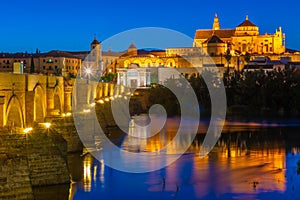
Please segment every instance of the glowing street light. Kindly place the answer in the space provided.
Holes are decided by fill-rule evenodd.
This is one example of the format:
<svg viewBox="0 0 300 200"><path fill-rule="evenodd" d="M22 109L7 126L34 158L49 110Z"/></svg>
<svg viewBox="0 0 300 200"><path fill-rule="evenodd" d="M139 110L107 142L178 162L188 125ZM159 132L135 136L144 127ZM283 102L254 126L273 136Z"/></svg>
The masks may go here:
<svg viewBox="0 0 300 200"><path fill-rule="evenodd" d="M104 102L101 98L98 102L98 103L103 104L104 104Z"/></svg>
<svg viewBox="0 0 300 200"><path fill-rule="evenodd" d="M50 128L51 124L52 123L43 123L43 124L48 130Z"/></svg>
<svg viewBox="0 0 300 200"><path fill-rule="evenodd" d="M49 135L49 128L51 127L51 123L47 122L46 123L42 123L42 124L47 130L47 135Z"/></svg>
<svg viewBox="0 0 300 200"><path fill-rule="evenodd" d="M27 128L26 128L22 131L26 134L32 131L34 129L31 127Z"/></svg>
<svg viewBox="0 0 300 200"><path fill-rule="evenodd" d="M92 71L90 68L86 68L85 71L86 74L89 75L93 72Z"/></svg>
<svg viewBox="0 0 300 200"><path fill-rule="evenodd" d="M87 85L89 82L90 76L92 72L93 71L89 68L87 68L86 67L85 72L87 76Z"/></svg>
<svg viewBox="0 0 300 200"><path fill-rule="evenodd" d="M60 116L65 117L70 117L72 114L69 112L65 113L61 113L63 114Z"/></svg>
<svg viewBox="0 0 300 200"><path fill-rule="evenodd" d="M83 112L86 113L90 113L92 111L89 109L84 109Z"/></svg>
<svg viewBox="0 0 300 200"><path fill-rule="evenodd" d="M67 112L66 115L68 117L72 115L70 112Z"/></svg>
<svg viewBox="0 0 300 200"><path fill-rule="evenodd" d="M26 128L22 131L25 133L26 141L27 139L28 133L32 131L34 129L31 127L27 128Z"/></svg>

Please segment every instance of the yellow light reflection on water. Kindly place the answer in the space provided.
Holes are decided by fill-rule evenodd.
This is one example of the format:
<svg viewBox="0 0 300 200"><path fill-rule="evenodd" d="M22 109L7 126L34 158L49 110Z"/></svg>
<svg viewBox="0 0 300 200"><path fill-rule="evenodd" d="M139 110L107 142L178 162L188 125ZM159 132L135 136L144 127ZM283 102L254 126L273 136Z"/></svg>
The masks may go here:
<svg viewBox="0 0 300 200"><path fill-rule="evenodd" d="M94 168L93 179L95 183L97 179L97 166L95 164Z"/></svg>
<svg viewBox="0 0 300 200"><path fill-rule="evenodd" d="M224 138L219 140L217 144L209 154L203 158L199 158L198 154L201 146L201 141L196 139L187 151L196 153L193 157L193 164L191 172L191 182L195 181L198 184L191 184L194 188L195 194L199 199L204 198L212 186L217 194L233 193L249 195L249 200L255 194L262 190L267 191L276 191L283 192L287 189L286 184L287 181L285 176L286 168L286 150L279 142L272 139L263 141L253 138L252 133L257 132L260 136L265 133L260 132L261 126L257 123L236 123L225 126L225 131ZM167 151L168 154L176 154L183 145L191 139L189 135L182 137L175 138L177 131L178 121L175 120L167 122L165 129L150 138L145 139L140 145L141 151L157 152L169 144ZM173 185L167 184L165 190L172 190L176 191L176 181L181 179L180 174L186 173L180 170L181 165L173 165L167 166L165 180ZM127 138L123 144L124 149L130 149L131 138ZM207 129L207 124L200 124L199 129L201 134ZM161 191L161 187L152 186L149 190L154 191ZM300 149L292 149L292 153L300 152ZM244 134L250 134L246 138ZM198 136L202 136L200 133ZM239 134L236 133L243 132Z"/></svg>
<svg viewBox="0 0 300 200"><path fill-rule="evenodd" d="M105 177L104 179L105 167L104 161L102 158L100 161L101 166L100 164L100 181L102 184L102 188L104 185Z"/></svg>
<svg viewBox="0 0 300 200"><path fill-rule="evenodd" d="M90 192L91 190L92 174L92 168L91 168L93 160L91 155L87 154L87 156L86 154L83 160L83 177L84 191L86 192Z"/></svg>

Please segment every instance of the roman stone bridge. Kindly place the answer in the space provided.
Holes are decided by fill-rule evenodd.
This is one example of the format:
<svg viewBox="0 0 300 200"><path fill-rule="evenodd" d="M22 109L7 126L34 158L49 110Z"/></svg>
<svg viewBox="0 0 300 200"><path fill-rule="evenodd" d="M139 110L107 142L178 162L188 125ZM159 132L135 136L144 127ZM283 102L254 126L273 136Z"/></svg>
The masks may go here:
<svg viewBox="0 0 300 200"><path fill-rule="evenodd" d="M64 115L65 113L72 112L72 96L74 83L75 79L71 79L67 80L62 77L56 76L49 76L33 74L16 74L0 73L0 127L22 127L20 128L31 127L35 123L39 123L44 122L47 117L56 117ZM74 100L73 105L78 106L84 106L92 103L96 100L114 95L114 84L107 83L89 82L80 78L82 84L75 91L82 90L87 93L78 100Z"/></svg>

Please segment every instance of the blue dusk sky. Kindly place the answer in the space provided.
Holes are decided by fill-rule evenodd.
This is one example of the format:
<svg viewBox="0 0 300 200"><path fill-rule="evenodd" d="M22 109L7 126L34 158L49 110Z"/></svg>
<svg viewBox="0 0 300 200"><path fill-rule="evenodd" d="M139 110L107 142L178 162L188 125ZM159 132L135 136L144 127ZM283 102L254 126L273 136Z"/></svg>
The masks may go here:
<svg viewBox="0 0 300 200"><path fill-rule="evenodd" d="M124 1L104 0L50 0L5 0L0 3L1 30L0 39L0 52L34 52L37 47L42 52L53 50L80 51L89 50L89 45L96 33L98 40L103 41L116 34L131 29L143 27L161 27L175 30L193 38L196 29L211 29L214 15L216 12L219 17L221 28L233 28L239 24L244 20L247 13L249 14L249 20L259 26L261 34L267 33L274 33L277 27L281 26L286 35L286 43L288 48L300 50L300 42L299 38L300 26L300 15L298 2L294 0L209 0L205 1L199 0L187 0L183 1L175 0L171 1L161 0L141 0L137 1L131 0Z"/></svg>

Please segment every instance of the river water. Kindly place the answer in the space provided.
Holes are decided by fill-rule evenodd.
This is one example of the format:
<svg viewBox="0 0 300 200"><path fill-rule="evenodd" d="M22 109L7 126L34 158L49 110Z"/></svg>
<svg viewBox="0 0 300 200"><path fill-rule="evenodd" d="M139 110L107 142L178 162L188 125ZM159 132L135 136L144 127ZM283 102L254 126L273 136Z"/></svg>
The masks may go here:
<svg viewBox="0 0 300 200"><path fill-rule="evenodd" d="M260 121L228 122L224 128L222 136L215 147L208 156L201 158L197 155L204 135L200 132L205 132L206 123L201 124L199 132L187 152L172 164L162 169L153 172L137 174L121 172L105 166L105 160L98 161L89 154L82 155L76 154L68 154L68 162L72 180L70 185L35 188L34 191L36 199L113 199L138 199L145 200L162 199L166 200L171 199L259 199L300 199L300 162L300 140L300 126L297 121L265 122ZM155 151L161 148L165 143L172 139L172 124L167 130L143 144L138 151ZM124 137L120 143L120 148L135 151L129 148L129 143ZM151 158L148 163L151 165Z"/></svg>

